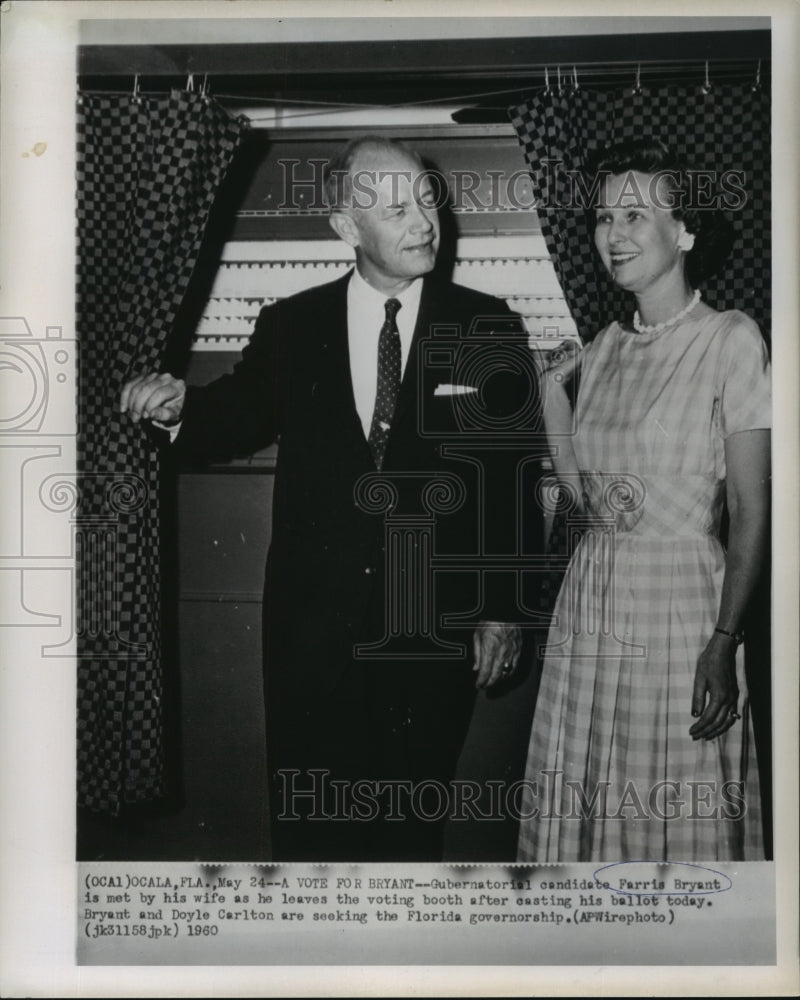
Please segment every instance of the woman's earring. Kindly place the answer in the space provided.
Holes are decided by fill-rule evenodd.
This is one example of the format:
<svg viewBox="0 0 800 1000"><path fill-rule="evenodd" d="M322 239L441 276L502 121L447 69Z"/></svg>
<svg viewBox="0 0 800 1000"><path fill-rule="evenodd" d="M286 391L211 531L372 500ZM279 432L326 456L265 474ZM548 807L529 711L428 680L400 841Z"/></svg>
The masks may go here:
<svg viewBox="0 0 800 1000"><path fill-rule="evenodd" d="M689 252L693 247L695 243L695 235L684 230L680 236L677 243L677 247L684 252Z"/></svg>

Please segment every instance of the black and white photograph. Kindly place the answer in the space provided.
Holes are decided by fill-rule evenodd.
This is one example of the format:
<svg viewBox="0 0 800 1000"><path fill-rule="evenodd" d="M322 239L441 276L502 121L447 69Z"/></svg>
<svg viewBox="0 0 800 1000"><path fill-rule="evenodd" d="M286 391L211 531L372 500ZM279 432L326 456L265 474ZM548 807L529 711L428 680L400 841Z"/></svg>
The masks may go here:
<svg viewBox="0 0 800 1000"><path fill-rule="evenodd" d="M798 24L785 4L755 14L720 4L635 16L588 3L580 13L524 4L460 11L368 2L345 4L3 3L4 76L2 343L3 551L0 556L4 717L36 750L24 756L4 739L5 796L27 819L19 830L4 807L3 879L21 893L27 830L57 822L57 959L71 970L49 978L17 949L7 995L150 995L188 990L193 966L206 966L195 993L320 995L313 969L332 968L327 995L414 991L416 968L430 993L596 994L590 971L604 968L622 995L638 995L643 969L668 971L648 992L773 995L796 981L797 489L796 150L786 149L788 46ZM36 43L54 73L24 69L19 47ZM37 252L24 199L36 199ZM35 921L34 890L18 912ZM29 714L44 689L53 707Z"/></svg>

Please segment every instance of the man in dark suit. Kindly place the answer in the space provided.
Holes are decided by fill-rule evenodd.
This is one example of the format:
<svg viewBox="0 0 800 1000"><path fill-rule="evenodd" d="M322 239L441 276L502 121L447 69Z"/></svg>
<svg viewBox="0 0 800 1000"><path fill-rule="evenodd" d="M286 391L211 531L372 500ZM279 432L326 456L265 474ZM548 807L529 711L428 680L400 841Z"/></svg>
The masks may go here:
<svg viewBox="0 0 800 1000"><path fill-rule="evenodd" d="M499 473L509 488L499 500L485 480L497 470L498 455L456 453L452 445L535 408L535 380L522 373L523 328L503 302L434 276L440 234L435 194L420 159L401 143L368 137L350 144L327 172L331 227L356 253L356 269L340 280L293 296L263 310L235 371L200 389L165 374L139 376L123 389L122 410L173 427L174 447L193 462L247 454L279 439L271 542L264 603L265 686L273 859L325 861L438 860L455 766L469 725L476 688L488 688L515 671L522 647L514 594L500 593L495 577L474 564L490 536L517 522L514 477ZM442 573L430 570L431 548L447 563ZM505 361L495 365L493 349L503 344Z"/></svg>

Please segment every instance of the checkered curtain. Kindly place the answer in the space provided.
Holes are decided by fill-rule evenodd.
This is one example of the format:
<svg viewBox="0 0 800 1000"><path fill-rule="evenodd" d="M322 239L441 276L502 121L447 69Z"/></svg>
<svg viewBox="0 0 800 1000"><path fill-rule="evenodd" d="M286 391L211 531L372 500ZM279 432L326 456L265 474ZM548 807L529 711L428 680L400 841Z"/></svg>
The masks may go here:
<svg viewBox="0 0 800 1000"><path fill-rule="evenodd" d="M568 207L570 196L569 171L586 172L597 150L617 142L652 136L667 143L695 169L715 171L718 178L725 171L742 172L746 198L743 208L729 214L737 230L737 243L724 270L702 286L704 297L714 308L744 310L770 334L770 101L767 93L748 85L715 85L706 95L697 88L670 87L637 93L592 91L580 88L538 94L508 111L532 176L542 231L563 291L581 337L589 341L608 321L631 314L634 300L611 285L594 250L588 214L580 208Z"/></svg>
<svg viewBox="0 0 800 1000"><path fill-rule="evenodd" d="M612 285L595 252L589 212L574 206L572 175L581 174L585 191L590 188L592 162L599 150L614 143L652 136L666 142L696 170L739 172L746 197L742 208L728 214L737 231L737 242L724 269L701 286L705 300L718 309L740 309L752 316L769 338L771 319L770 278L770 97L764 90L747 85L713 85L707 94L696 88L674 87L649 90L603 92L574 88L538 93L523 104L508 109L532 178L542 232L563 292L581 338L586 342L613 319L632 315L633 297ZM564 555L567 544L566 515L556 515L548 547L551 555ZM551 611L563 576L561 572L550 574L543 587L542 607Z"/></svg>
<svg viewBox="0 0 800 1000"><path fill-rule="evenodd" d="M174 92L167 96L81 95L78 105L78 226L77 327L80 363L78 414L78 504L75 515L78 662L78 804L116 816L124 803L156 798L164 787L161 699L158 455L148 431L119 414L120 389L132 375L160 369L165 347L197 258L212 202L246 126L201 94Z"/></svg>

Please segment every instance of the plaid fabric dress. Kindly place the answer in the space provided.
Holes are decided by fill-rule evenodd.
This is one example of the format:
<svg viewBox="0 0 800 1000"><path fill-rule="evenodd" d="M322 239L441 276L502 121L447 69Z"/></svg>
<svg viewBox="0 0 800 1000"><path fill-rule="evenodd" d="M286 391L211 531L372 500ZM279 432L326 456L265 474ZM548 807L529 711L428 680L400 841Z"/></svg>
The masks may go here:
<svg viewBox="0 0 800 1000"><path fill-rule="evenodd" d="M688 734L695 667L717 621L725 561L718 535L725 491L725 437L738 431L771 426L769 361L758 327L743 312L697 309L678 327L655 333L636 333L612 322L584 352L574 445L581 476L579 486L594 517L576 549L561 588L547 642L541 686L534 717L522 802L518 860L542 862L638 860L735 860L763 858L758 777L741 648L736 658L742 720L716 740L694 742Z"/></svg>

